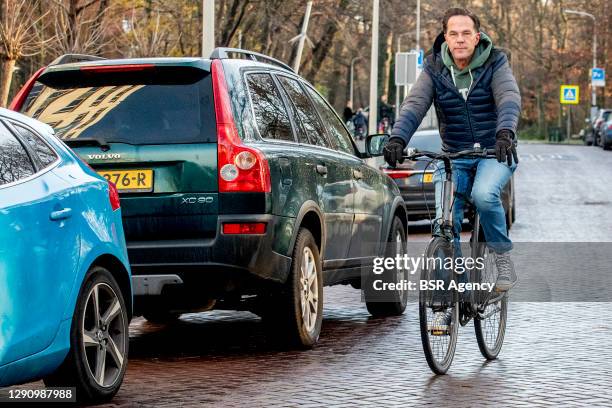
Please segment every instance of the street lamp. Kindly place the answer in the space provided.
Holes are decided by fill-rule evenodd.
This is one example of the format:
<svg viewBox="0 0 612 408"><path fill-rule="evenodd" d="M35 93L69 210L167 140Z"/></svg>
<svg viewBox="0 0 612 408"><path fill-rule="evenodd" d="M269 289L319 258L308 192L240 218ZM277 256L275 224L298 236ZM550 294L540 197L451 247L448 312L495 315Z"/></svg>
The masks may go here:
<svg viewBox="0 0 612 408"><path fill-rule="evenodd" d="M349 86L350 88L349 92L350 96L349 99L354 105L354 99L353 101L354 93L354 63L358 60L365 58L361 56L357 56L359 57L355 57L351 60L350 67L350 82Z"/></svg>
<svg viewBox="0 0 612 408"><path fill-rule="evenodd" d="M596 25L596 19L594 15L586 12L573 10L564 9L563 12L567 14L573 14L585 17L590 17L593 21L593 43L592 47L593 51L593 69L597 68L596 58L597 48ZM596 106L596 90L592 83L592 79L591 78L592 98L592 107L595 108ZM595 115L592 109L591 116Z"/></svg>
<svg viewBox="0 0 612 408"><path fill-rule="evenodd" d="M371 53L370 82L370 86L369 105L370 109L368 121L368 128L369 134L375 134L377 131L377 114L378 108L377 106L378 62L379 16L379 0L373 0L372 25Z"/></svg>
<svg viewBox="0 0 612 408"><path fill-rule="evenodd" d="M202 11L202 58L208 58L214 49L215 47L214 29L215 23L215 4L214 0L203 0Z"/></svg>

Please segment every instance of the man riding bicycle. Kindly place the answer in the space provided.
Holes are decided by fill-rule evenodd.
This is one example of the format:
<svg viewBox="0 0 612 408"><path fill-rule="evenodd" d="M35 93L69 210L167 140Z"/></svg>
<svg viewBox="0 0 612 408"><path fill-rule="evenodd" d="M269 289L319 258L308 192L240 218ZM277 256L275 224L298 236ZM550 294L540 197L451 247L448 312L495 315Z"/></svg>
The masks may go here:
<svg viewBox="0 0 612 408"><path fill-rule="evenodd" d="M516 131L521 108L520 93L505 53L494 47L490 38L480 30L480 21L470 10L462 8L449 8L443 18L443 32L439 35L424 62L423 71L409 94L403 102L390 138L383 151L385 160L392 167L402 162L405 148L433 102L438 118L443 151L456 152L472 148L476 142L486 149L495 149L497 160L479 157L454 159L452 163L454 181L458 193L453 208L455 244L458 248L465 201L461 196L471 198L479 214L487 245L493 250L498 273L496 291L507 291L515 285L517 280L510 254L512 243L508 235L505 215L500 196L502 190L512 175L518 162L516 150ZM443 169L439 169L434 176L436 187L436 218L441 218L441 182L444 178ZM439 232L439 224L434 227Z"/></svg>

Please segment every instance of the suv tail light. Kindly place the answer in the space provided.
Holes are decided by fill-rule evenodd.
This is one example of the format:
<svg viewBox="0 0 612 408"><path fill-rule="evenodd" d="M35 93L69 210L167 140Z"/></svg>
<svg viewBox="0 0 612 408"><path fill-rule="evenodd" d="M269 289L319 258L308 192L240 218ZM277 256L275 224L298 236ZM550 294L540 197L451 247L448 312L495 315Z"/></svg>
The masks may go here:
<svg viewBox="0 0 612 408"><path fill-rule="evenodd" d="M101 65L85 66L80 68L80 71L84 72L95 73L106 73L125 72L142 71L156 68L154 64L123 64L121 65Z"/></svg>
<svg viewBox="0 0 612 408"><path fill-rule="evenodd" d="M212 61L212 71L213 94L217 126L218 152L218 172L219 192L271 192L270 172L267 160L261 151L243 144L239 137L231 108L231 104L221 60Z"/></svg>
<svg viewBox="0 0 612 408"><path fill-rule="evenodd" d="M607 128L608 130L612 130L612 123L610 123Z"/></svg>
<svg viewBox="0 0 612 408"><path fill-rule="evenodd" d="M36 81L45 69L47 67L42 67L32 75L20 90L14 98L10 104L9 109L15 111L20 111L25 101Z"/></svg>
<svg viewBox="0 0 612 408"><path fill-rule="evenodd" d="M266 223L223 223L222 233L226 235L235 234L265 234L266 230Z"/></svg>
<svg viewBox="0 0 612 408"><path fill-rule="evenodd" d="M111 206L112 210L114 211L120 208L120 201L118 191L114 183L108 181L109 189L109 199Z"/></svg>

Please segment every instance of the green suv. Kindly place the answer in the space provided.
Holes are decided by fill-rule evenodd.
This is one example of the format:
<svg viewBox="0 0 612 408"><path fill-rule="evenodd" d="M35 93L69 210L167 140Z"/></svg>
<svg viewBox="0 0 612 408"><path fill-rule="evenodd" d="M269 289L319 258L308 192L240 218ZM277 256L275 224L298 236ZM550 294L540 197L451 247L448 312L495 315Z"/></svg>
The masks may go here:
<svg viewBox="0 0 612 408"><path fill-rule="evenodd" d="M360 289L362 276L372 275L373 258L402 251L406 247L407 215L398 187L390 178L365 163L368 154L360 152L339 117L319 93L285 64L263 55L237 49L217 48L209 58L165 58L108 60L79 56L90 61L72 62L73 56L61 57L29 81L13 102L12 108L45 122L95 170L118 186L130 263L132 268L135 312L154 322L168 322L184 313L219 308L252 310L300 347L310 347L317 342L322 323L323 285L348 284ZM365 300L369 311L378 316L403 314L407 296L399 292L396 297ZM390 275L393 281L404 277L397 270Z"/></svg>

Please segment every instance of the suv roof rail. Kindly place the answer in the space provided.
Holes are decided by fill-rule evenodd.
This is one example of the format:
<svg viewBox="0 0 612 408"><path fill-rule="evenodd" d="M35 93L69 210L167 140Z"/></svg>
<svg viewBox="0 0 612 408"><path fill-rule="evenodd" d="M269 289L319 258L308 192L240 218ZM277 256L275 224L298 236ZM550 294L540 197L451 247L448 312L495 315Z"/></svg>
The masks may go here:
<svg viewBox="0 0 612 408"><path fill-rule="evenodd" d="M104 60L105 58L97 56L82 54L64 54L52 61L48 66L79 62L84 61L89 61Z"/></svg>
<svg viewBox="0 0 612 408"><path fill-rule="evenodd" d="M232 53L241 54L251 58L251 60L256 61L263 62L278 66L282 68L291 72L295 71L288 65L276 59L257 52L250 51L236 48L218 47L213 50L210 56L210 59L230 59L232 58L228 55Z"/></svg>

